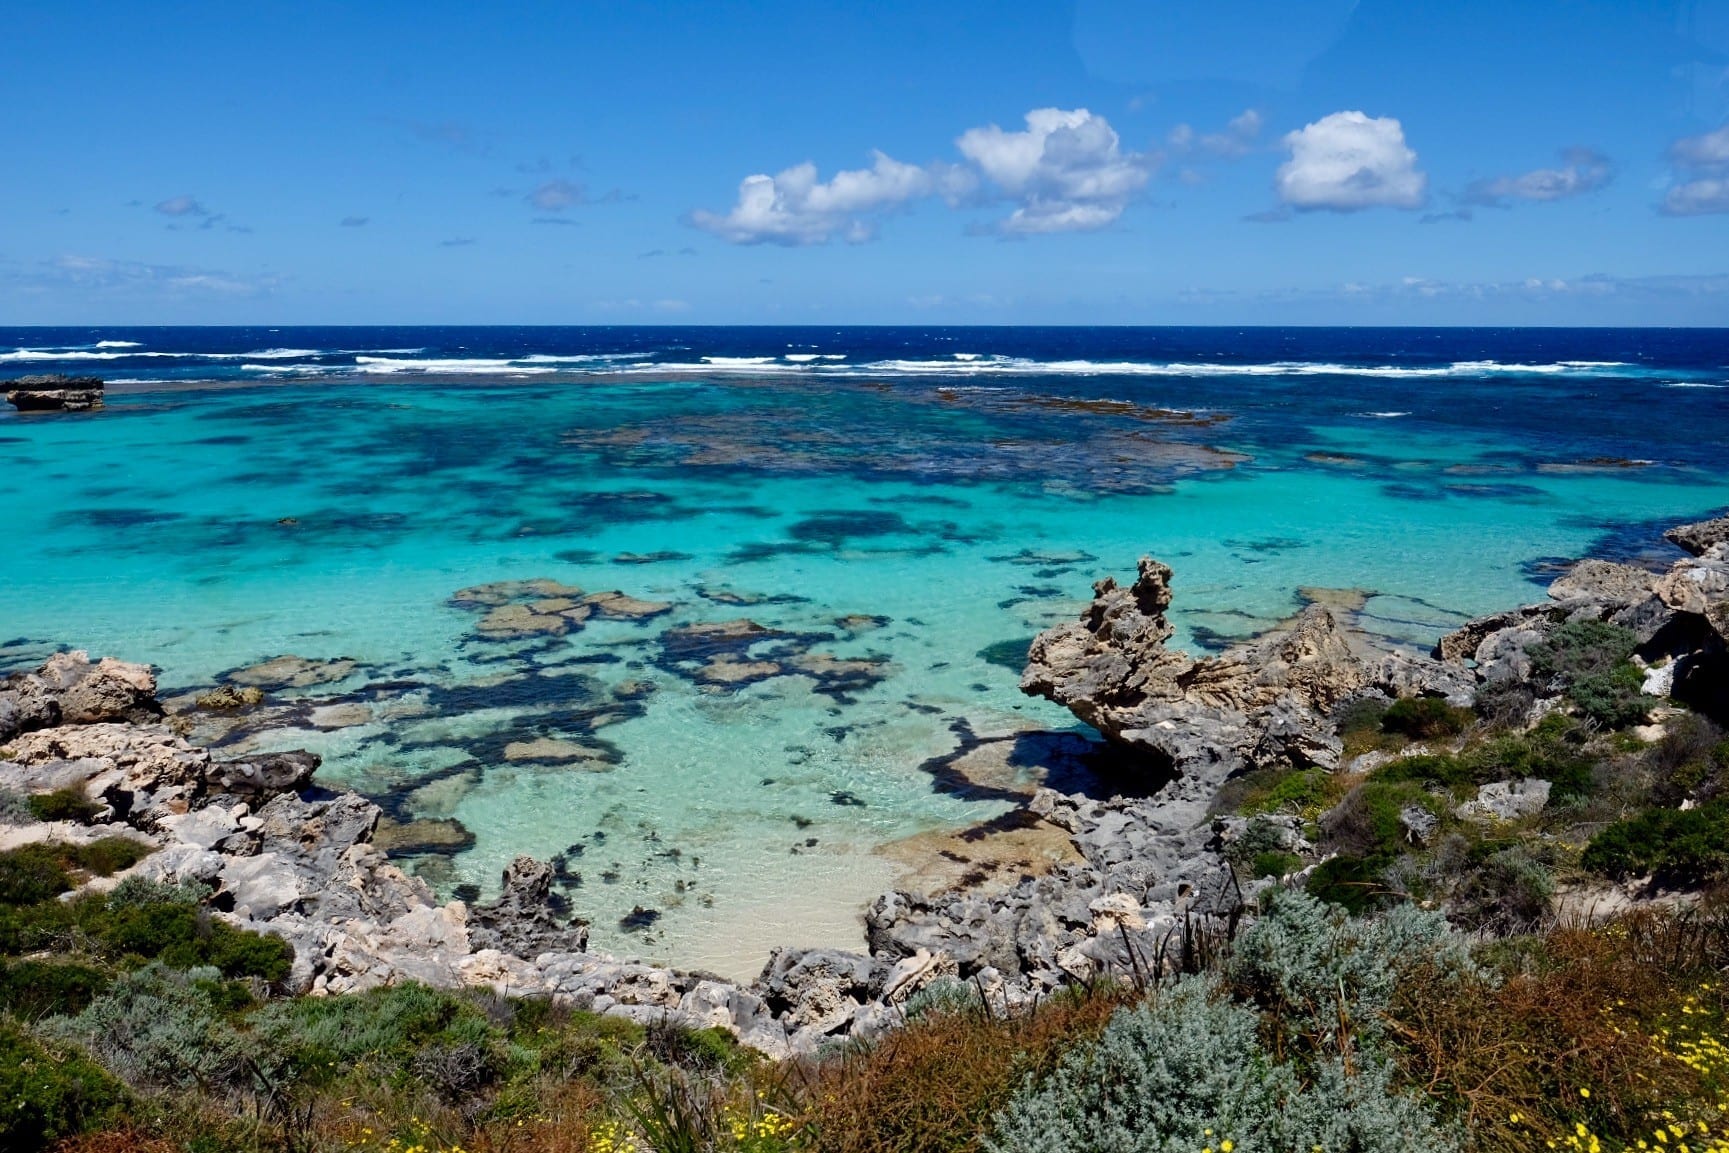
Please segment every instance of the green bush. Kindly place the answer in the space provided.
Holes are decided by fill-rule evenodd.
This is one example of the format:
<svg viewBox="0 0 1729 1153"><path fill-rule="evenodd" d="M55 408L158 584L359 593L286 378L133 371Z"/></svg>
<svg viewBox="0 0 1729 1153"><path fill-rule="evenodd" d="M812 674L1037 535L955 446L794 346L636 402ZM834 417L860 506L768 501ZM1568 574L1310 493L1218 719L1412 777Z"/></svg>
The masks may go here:
<svg viewBox="0 0 1729 1153"><path fill-rule="evenodd" d="M1321 863L1310 874L1304 885L1305 891L1315 898L1340 907L1352 914L1362 914L1384 906L1396 899L1397 895L1385 881L1384 872L1389 862L1384 858L1367 859L1349 854L1340 854Z"/></svg>
<svg viewBox="0 0 1729 1153"><path fill-rule="evenodd" d="M12 1022L0 1019L0 1148L19 1153L45 1149L57 1141L103 1125L114 1118L124 1102L124 1091L105 1071L80 1056L63 1056L52 1052Z"/></svg>
<svg viewBox="0 0 1729 1153"><path fill-rule="evenodd" d="M1371 773L1371 780L1388 782L1408 782L1452 788L1478 783L1478 767L1465 758L1443 755L1419 755L1399 759L1380 766Z"/></svg>
<svg viewBox="0 0 1729 1153"><path fill-rule="evenodd" d="M1651 702L1639 691L1644 677L1630 659L1638 645L1637 636L1629 630L1599 621L1567 621L1529 649L1534 676L1567 695L1584 715L1609 728L1621 728L1644 720Z"/></svg>
<svg viewBox="0 0 1729 1153"><path fill-rule="evenodd" d="M1367 857L1390 857L1403 851L1408 843L1407 832L1400 818L1406 808L1420 808L1444 820L1447 807L1414 783L1371 780L1359 785L1321 819L1321 826L1328 846L1338 852Z"/></svg>
<svg viewBox="0 0 1729 1153"><path fill-rule="evenodd" d="M1454 736L1466 731L1475 719L1472 709L1451 706L1443 699L1432 697L1410 697L1397 700L1384 712L1381 722L1383 731L1425 740Z"/></svg>
<svg viewBox="0 0 1729 1153"><path fill-rule="evenodd" d="M110 978L103 971L84 964L34 960L0 963L0 1009L23 1021L56 1015L71 1015L80 1012L109 986Z"/></svg>
<svg viewBox="0 0 1729 1153"><path fill-rule="evenodd" d="M1560 800L1589 796L1595 789L1595 772L1600 759L1590 749L1590 732L1575 720L1560 714L1551 714L1528 733L1509 734L1473 747L1459 754L1476 782L1532 777L1550 781L1554 800Z"/></svg>
<svg viewBox="0 0 1729 1153"><path fill-rule="evenodd" d="M0 787L0 825L15 826L33 823L36 819L29 805L29 798L26 794L10 788Z"/></svg>
<svg viewBox="0 0 1729 1153"><path fill-rule="evenodd" d="M1303 868L1304 859L1296 853L1280 850L1255 854L1249 861L1248 865L1251 875L1256 878L1280 878Z"/></svg>
<svg viewBox="0 0 1729 1153"><path fill-rule="evenodd" d="M1594 836L1582 856L1581 864L1587 869L1616 880L1649 874L1661 884L1692 888L1724 877L1729 871L1729 804L1714 802L1690 810L1650 809L1635 817L1618 821Z"/></svg>
<svg viewBox="0 0 1729 1153"><path fill-rule="evenodd" d="M0 906L28 906L49 900L71 889L73 884L61 855L52 847L41 844L31 844L0 854Z"/></svg>
<svg viewBox="0 0 1729 1153"><path fill-rule="evenodd" d="M81 789L65 788L48 793L29 796L27 803L32 814L39 821L68 821L86 823L102 810L102 806L90 800Z"/></svg>
<svg viewBox="0 0 1729 1153"><path fill-rule="evenodd" d="M1281 776L1266 787L1245 800L1243 811L1251 815L1287 812L1310 818L1318 814L1329 802L1331 795L1331 775L1323 770L1309 769L1294 772Z"/></svg>
<svg viewBox="0 0 1729 1153"><path fill-rule="evenodd" d="M173 887L128 877L109 894L82 894L70 902L42 899L23 906L0 904L0 955L15 955L45 949L81 948L95 958L133 966L154 959L179 969L211 965L228 977L255 977L274 982L286 978L293 964L293 947L278 936L239 929L217 918L200 904L204 891L196 887ZM39 895L65 872L51 852L33 862L38 867L43 860L62 870L57 874L43 872L31 892ZM0 893L4 890L5 869L0 866ZM15 859L14 876L24 876Z"/></svg>
<svg viewBox="0 0 1729 1153"><path fill-rule="evenodd" d="M107 836L85 845L73 847L70 858L75 864L96 876L106 877L133 866L154 851L153 846L130 837Z"/></svg>
<svg viewBox="0 0 1729 1153"><path fill-rule="evenodd" d="M504 1035L470 998L416 984L404 984L339 998L301 998L269 1004L254 1017L255 1028L298 1074L320 1081L362 1063L383 1076L418 1076L443 1092L446 1076L480 1085L495 1079L505 1069ZM435 1054L415 1067L423 1052Z"/></svg>

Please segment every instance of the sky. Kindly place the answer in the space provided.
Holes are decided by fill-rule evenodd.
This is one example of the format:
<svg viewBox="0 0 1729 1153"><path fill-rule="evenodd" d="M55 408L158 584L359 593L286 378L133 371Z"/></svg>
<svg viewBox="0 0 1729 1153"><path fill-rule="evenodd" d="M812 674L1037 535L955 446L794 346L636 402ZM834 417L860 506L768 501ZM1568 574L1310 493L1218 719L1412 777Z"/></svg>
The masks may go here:
<svg viewBox="0 0 1729 1153"><path fill-rule="evenodd" d="M10 6L0 18L6 178L0 181L0 324L1729 324L1729 0L1161 0L622 3L57 3Z"/></svg>

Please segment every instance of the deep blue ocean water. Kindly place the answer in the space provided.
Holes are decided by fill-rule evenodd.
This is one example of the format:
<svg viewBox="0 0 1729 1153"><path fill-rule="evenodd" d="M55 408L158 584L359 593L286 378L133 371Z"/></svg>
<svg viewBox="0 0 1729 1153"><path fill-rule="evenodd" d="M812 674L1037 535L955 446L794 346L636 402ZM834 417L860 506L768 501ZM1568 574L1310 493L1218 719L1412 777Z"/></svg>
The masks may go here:
<svg viewBox="0 0 1729 1153"><path fill-rule="evenodd" d="M196 692L270 657L351 658L300 685L272 684L263 729L208 730L231 747L314 747L329 775L380 799L396 821L458 820L469 839L404 860L448 893L489 887L516 852L559 857L567 897L615 949L743 973L776 941L855 943L861 904L919 864L939 833L992 819L1049 766L1022 733L1074 731L1067 714L1017 693L1018 660L1031 633L1078 610L1094 581L1151 551L1176 568L1178 642L1214 648L1277 623L1314 595L1329 595L1387 642L1425 646L1462 618L1536 596L1562 559L1589 553L1665 564L1661 526L1729 506L1729 330L442 328L0 329L0 375L90 371L110 380L108 408L92 415L1 416L0 667L25 666L62 644L158 664L166 690ZM520 638L481 627L494 603L572 602L571 586L671 605L657 617L593 616ZM689 625L742 618L767 631L724 654L691 640ZM986 783L957 791L951 759L984 741L967 763ZM452 599L472 586L541 579L566 587L528 586Z"/></svg>

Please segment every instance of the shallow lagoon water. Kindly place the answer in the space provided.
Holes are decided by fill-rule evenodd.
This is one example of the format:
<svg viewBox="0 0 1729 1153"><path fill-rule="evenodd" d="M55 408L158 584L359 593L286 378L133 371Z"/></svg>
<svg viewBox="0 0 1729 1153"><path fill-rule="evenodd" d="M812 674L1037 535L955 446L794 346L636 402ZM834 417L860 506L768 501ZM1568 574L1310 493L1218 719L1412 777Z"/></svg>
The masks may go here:
<svg viewBox="0 0 1729 1153"><path fill-rule="evenodd" d="M456 818L473 840L405 860L446 893L490 890L513 855L559 856L563 892L602 948L735 974L754 972L773 943L858 944L861 906L897 876L885 844L996 818L1013 803L994 788L958 792L933 766L971 736L1078 729L1066 712L1018 694L1017 646L1150 551L1176 568L1178 643L1214 648L1290 616L1306 588L1362 590L1364 624L1392 640L1425 646L1463 617L1533 597L1557 556L1667 556L1655 526L1729 504L1724 337L1605 355L1602 333L1498 350L1489 336L1412 356L1339 342L1221 366L1198 335L1163 359L1105 332L1098 356L1070 329L1040 359L1021 334L963 333L970 361L933 335L873 336L713 333L494 334L495 348L428 330L357 331L52 333L0 332L0 345L68 354L105 338L189 355L97 365L128 378L99 415L0 418L0 496L7 509L0 666L27 665L61 644L158 664L165 689L208 687L232 671L284 654L359 662L342 681L271 691L271 703L360 704L342 713L281 710L278 728L235 730L236 747L310 747L326 756L325 776L380 798L397 820ZM561 634L505 639L476 631L487 607L451 602L458 589L537 578L672 605L663 616L584 620ZM677 640L686 625L746 618L772 632L719 667ZM367 372L354 352L248 361L231 343L260 350L415 349L423 367ZM582 747L586 759L535 758L521 747L542 738ZM91 368L76 357L30 359L29 370Z"/></svg>

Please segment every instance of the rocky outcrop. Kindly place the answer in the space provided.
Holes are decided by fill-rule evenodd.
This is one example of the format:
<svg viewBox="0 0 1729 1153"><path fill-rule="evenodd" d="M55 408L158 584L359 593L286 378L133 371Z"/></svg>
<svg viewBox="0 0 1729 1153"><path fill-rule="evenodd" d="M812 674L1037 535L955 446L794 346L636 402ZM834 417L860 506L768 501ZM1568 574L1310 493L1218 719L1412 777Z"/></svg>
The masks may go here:
<svg viewBox="0 0 1729 1153"><path fill-rule="evenodd" d="M0 384L0 388L6 391L6 400L20 411L86 411L103 407L105 382L99 378L52 374L25 376Z"/></svg>
<svg viewBox="0 0 1729 1153"><path fill-rule="evenodd" d="M551 912L550 899L554 871L551 865L526 856L518 856L503 872L501 896L492 904L475 906L470 913L470 941L476 948L497 950L526 960L548 952L582 952L587 948L588 932L586 922L563 922Z"/></svg>
<svg viewBox="0 0 1729 1153"><path fill-rule="evenodd" d="M108 721L141 721L160 717L163 711L155 699L156 681L153 672L146 666L105 658L93 663L83 651L53 654L37 671L0 678L0 743L20 733L64 724L79 725Z"/></svg>
<svg viewBox="0 0 1729 1153"><path fill-rule="evenodd" d="M1598 620L1629 629L1639 641L1635 657L1648 668L1647 691L1662 693L1722 720L1729 720L1729 517L1672 529L1664 535L1693 555L1675 562L1665 574L1592 558L1578 562L1550 583L1548 601L1478 618L1439 639L1434 656L1471 674L1478 683L1531 681L1531 650L1566 621ZM1535 685L1539 698L1549 694L1545 686Z"/></svg>
<svg viewBox="0 0 1729 1153"><path fill-rule="evenodd" d="M1198 659L1164 647L1175 631L1165 615L1172 601L1170 568L1150 558L1141 558L1135 584L1124 589L1111 577L1095 584L1093 602L1079 620L1045 631L1032 643L1021 691L1059 702L1111 740L1146 753L1150 764L1176 773L1190 791L1210 797L1225 778L1245 768L1279 764L1336 768L1341 747L1326 716L1339 702L1383 683L1403 692L1454 688L1451 674L1412 654L1371 666L1358 657L1332 613L1319 603L1308 606L1287 629L1215 656Z"/></svg>
<svg viewBox="0 0 1729 1153"><path fill-rule="evenodd" d="M1729 543L1729 515L1710 520L1677 526L1663 533L1666 539L1695 556L1703 556L1713 545Z"/></svg>

